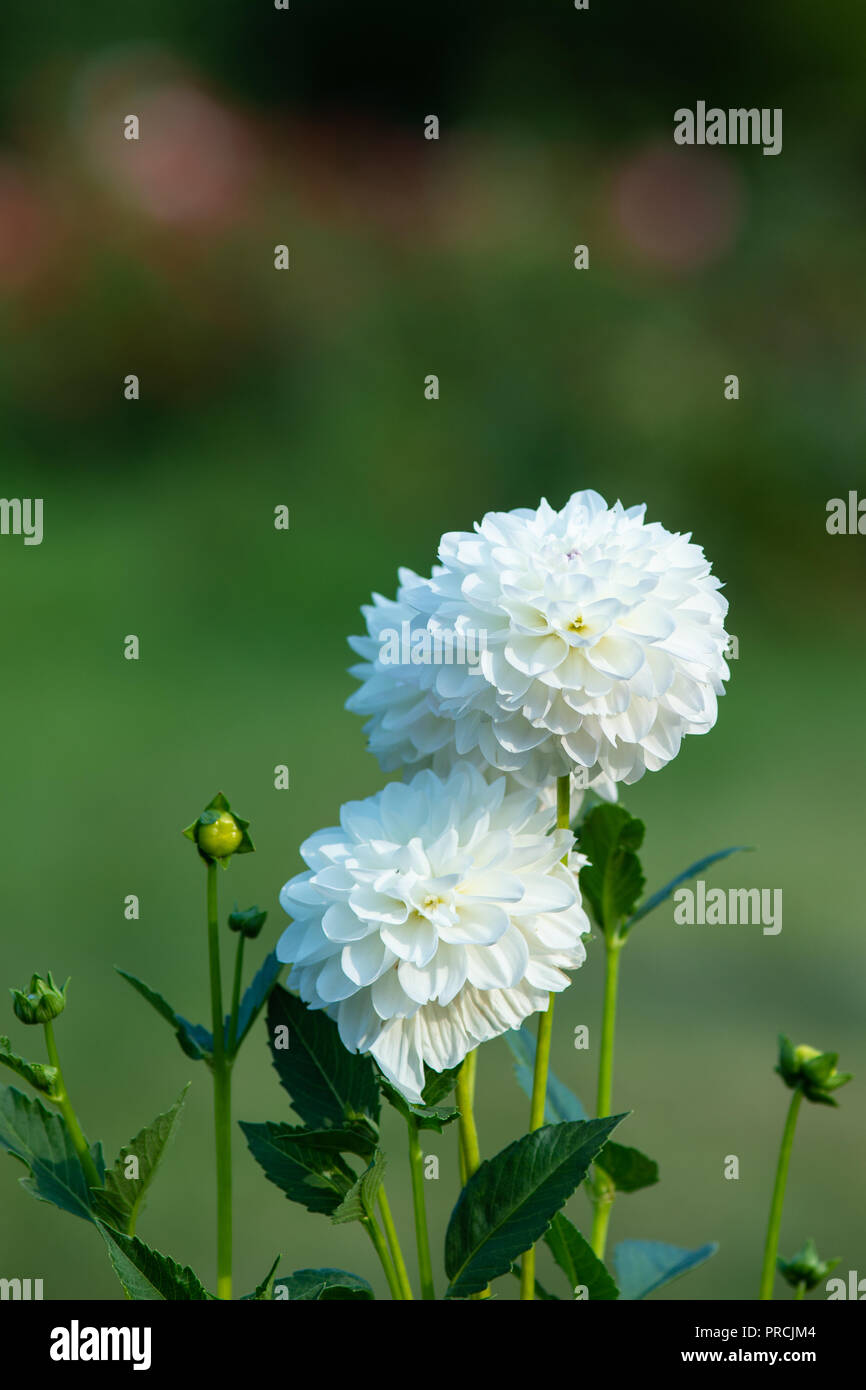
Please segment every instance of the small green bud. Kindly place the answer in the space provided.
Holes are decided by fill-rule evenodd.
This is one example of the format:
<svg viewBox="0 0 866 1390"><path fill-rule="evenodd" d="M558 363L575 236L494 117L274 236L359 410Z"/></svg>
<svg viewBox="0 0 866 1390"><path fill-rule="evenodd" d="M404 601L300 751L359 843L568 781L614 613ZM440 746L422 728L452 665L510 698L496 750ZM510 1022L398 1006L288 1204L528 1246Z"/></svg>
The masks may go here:
<svg viewBox="0 0 866 1390"><path fill-rule="evenodd" d="M225 869L232 854L254 851L254 846L248 832L249 823L233 812L223 793L218 793L195 821L182 832L185 836L194 841L202 858L208 863L219 862Z"/></svg>
<svg viewBox="0 0 866 1390"><path fill-rule="evenodd" d="M257 938L267 917L267 912L260 910L256 905L244 911L240 911L236 908L229 916L228 923L230 930L242 933L244 937L251 940Z"/></svg>
<svg viewBox="0 0 866 1390"><path fill-rule="evenodd" d="M796 1288L803 1283L807 1291L811 1291L824 1282L830 1273L840 1262L839 1257L825 1262L820 1260L814 1241L809 1239L798 1253L789 1261L777 1258L777 1267L782 1276L791 1287ZM806 1050L814 1055L819 1055L811 1049Z"/></svg>
<svg viewBox="0 0 866 1390"><path fill-rule="evenodd" d="M21 1022L30 1025L44 1024L51 1021L62 1013L66 1005L65 992L68 986L69 979L61 989L54 983L50 970L46 981L39 975L33 974L28 992L11 989L15 1014Z"/></svg>
<svg viewBox="0 0 866 1390"><path fill-rule="evenodd" d="M832 1097L831 1093L852 1079L852 1074L837 1072L838 1053L823 1053L805 1043L794 1047L786 1037L780 1036L779 1060L776 1069L790 1089L801 1088L805 1098L812 1102L836 1106L837 1102Z"/></svg>
<svg viewBox="0 0 866 1390"><path fill-rule="evenodd" d="M200 817L196 832L197 844L203 853L214 859L222 859L234 853L242 843L242 832L235 819L226 811L211 819L206 816Z"/></svg>

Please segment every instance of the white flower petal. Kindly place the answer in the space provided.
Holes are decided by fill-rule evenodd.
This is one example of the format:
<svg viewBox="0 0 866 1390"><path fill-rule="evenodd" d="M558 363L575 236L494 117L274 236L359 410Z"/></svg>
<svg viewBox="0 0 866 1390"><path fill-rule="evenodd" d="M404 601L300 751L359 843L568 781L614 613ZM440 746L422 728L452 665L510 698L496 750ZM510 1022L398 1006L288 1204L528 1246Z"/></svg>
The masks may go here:
<svg viewBox="0 0 866 1390"><path fill-rule="evenodd" d="M440 939L446 943L465 945L490 945L500 939L508 929L509 919L507 912L497 905L479 902L469 902L458 908L457 920L451 925L439 929Z"/></svg>
<svg viewBox="0 0 866 1390"><path fill-rule="evenodd" d="M343 1000L356 992L358 986L345 973L342 967L341 958L339 954L329 958L322 966L316 978L316 989L320 999L327 1003L331 1003Z"/></svg>
<svg viewBox="0 0 866 1390"><path fill-rule="evenodd" d="M424 1081L423 1060L415 1043L411 1020L393 1019L381 1030L370 1050L387 1079L391 1081L412 1104L421 1104Z"/></svg>
<svg viewBox="0 0 866 1390"><path fill-rule="evenodd" d="M376 928L368 921L361 919L344 903L334 903L327 908L321 920L323 934L332 942L341 943L360 940Z"/></svg>
<svg viewBox="0 0 866 1390"><path fill-rule="evenodd" d="M393 964L394 954L376 932L360 940L352 942L345 945L340 956L340 967L347 977L357 987L370 985L387 969Z"/></svg>
<svg viewBox="0 0 866 1390"><path fill-rule="evenodd" d="M401 960L408 961L420 967L426 965L436 953L439 938L437 929L432 922L414 912L403 924L381 927L381 940Z"/></svg>

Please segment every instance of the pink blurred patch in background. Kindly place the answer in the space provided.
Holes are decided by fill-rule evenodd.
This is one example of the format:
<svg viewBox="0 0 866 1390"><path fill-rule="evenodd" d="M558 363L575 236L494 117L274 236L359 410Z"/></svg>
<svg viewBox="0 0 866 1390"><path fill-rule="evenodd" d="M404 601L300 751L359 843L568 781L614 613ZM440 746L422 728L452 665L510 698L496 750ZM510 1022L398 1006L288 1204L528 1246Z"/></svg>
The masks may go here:
<svg viewBox="0 0 866 1390"><path fill-rule="evenodd" d="M627 253L637 262L684 275L715 263L732 249L742 221L744 196L740 176L728 156L717 150L697 150L652 142L627 157L613 176L610 192L610 213L617 233Z"/></svg>
<svg viewBox="0 0 866 1390"><path fill-rule="evenodd" d="M81 79L81 133L88 160L110 187L152 220L177 227L228 224L243 217L250 183L258 164L256 140L246 118L229 107L167 54L104 57L86 72ZM124 120L129 114L139 117L140 139L131 140L124 137Z"/></svg>
<svg viewBox="0 0 866 1390"><path fill-rule="evenodd" d="M52 221L51 210L36 181L22 168L5 156L0 156L0 287L12 291L23 288L40 274L52 239Z"/></svg>

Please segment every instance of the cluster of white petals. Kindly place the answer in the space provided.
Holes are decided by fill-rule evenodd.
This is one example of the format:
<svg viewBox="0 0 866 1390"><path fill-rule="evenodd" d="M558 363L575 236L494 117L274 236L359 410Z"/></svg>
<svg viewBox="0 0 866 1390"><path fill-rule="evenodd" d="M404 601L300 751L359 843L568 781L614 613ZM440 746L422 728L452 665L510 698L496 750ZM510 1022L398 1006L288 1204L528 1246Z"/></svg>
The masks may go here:
<svg viewBox="0 0 866 1390"><path fill-rule="evenodd" d="M727 603L702 549L686 536L645 520L645 507L610 506L594 491L577 492L558 513L543 500L538 509L487 514L473 532L446 533L430 580L402 570L396 601L377 596L364 611L368 634L351 640L363 662L352 670L362 683L347 705L367 717L368 744L386 771L431 767L442 775L459 760L513 774L525 785L537 787L577 770L582 782L612 796L615 782L631 783L675 758L684 735L708 732L717 719L717 699L729 674L725 658ZM394 661L385 636L408 631L420 657ZM424 635L456 659L425 659Z"/></svg>
<svg viewBox="0 0 866 1390"><path fill-rule="evenodd" d="M342 806L340 825L314 834L300 849L308 868L285 885L279 901L292 920L277 944L278 959L292 964L288 985L312 1008L325 1010L337 1023L342 1041L349 1051L371 1053L385 1075L411 1102L420 1102L426 1064L437 1072L457 1065L472 1049L547 1007L550 993L566 989L569 971L584 962L583 936L590 928L580 900L577 872L584 859L573 853L567 866L560 862L573 843L569 830L550 831L551 815L536 793L517 788L503 776L491 780L464 763L443 778L425 769L406 782L389 783L378 795Z"/></svg>

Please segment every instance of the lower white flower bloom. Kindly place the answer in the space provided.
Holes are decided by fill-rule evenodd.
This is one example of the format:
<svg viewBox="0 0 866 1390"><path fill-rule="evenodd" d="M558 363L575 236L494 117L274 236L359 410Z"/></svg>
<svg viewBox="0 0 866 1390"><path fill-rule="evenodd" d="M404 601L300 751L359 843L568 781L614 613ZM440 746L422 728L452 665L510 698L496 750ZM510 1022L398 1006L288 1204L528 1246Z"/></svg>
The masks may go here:
<svg viewBox="0 0 866 1390"><path fill-rule="evenodd" d="M308 869L285 884L279 899L292 920L276 947L279 960L293 964L288 983L310 1007L323 1009L336 1020L342 1041L349 1051L371 1053L384 1074L411 1102L420 1103L425 1063L436 1072L456 1066L476 1045L519 1025L531 1013L547 1009L550 993L564 990L570 982L564 971L578 968L586 957L582 937L591 927L581 905L577 873L585 858L572 853L567 867L559 861L573 843L569 830L550 831L551 812L532 791L512 790L504 777L489 782L472 766L458 763L444 779L426 769L406 783L390 783L378 795L342 807L340 826L318 831L300 847Z"/></svg>

